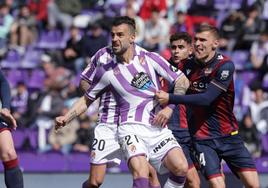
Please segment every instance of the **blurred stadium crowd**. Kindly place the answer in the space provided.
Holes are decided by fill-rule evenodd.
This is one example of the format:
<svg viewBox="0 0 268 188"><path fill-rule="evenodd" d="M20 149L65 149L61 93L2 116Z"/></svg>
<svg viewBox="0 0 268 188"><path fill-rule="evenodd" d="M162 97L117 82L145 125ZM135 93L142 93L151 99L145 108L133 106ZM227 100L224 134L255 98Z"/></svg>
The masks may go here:
<svg viewBox="0 0 268 188"><path fill-rule="evenodd" d="M168 41L170 34L183 31L193 34L197 25L205 22L216 26L221 30L220 49L225 55L230 56L236 65L235 84L236 93L235 104L235 113L240 124L240 132L248 148L254 157L259 157L268 154L268 102L267 98L268 80L268 0L98 0L2 0L0 4L0 61L1 69L11 84L12 90L12 112L19 125L18 130L14 132L15 147L19 151L29 151L43 153L51 151L59 151L66 155L73 152L88 152L91 139L97 116L97 103L71 125L61 130L57 133L53 130L54 118L65 112L77 97L83 95L77 88L80 79L79 75L90 61L91 56L99 49L109 44L110 40L109 34L111 22L115 16L126 15L135 19L137 26L137 33L136 42L148 50L158 52L166 58L170 57Z"/></svg>

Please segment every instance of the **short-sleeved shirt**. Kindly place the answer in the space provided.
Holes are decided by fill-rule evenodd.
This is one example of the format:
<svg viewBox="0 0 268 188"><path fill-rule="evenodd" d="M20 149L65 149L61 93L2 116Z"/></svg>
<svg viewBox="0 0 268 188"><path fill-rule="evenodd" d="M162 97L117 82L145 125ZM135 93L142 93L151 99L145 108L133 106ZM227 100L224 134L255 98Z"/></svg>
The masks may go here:
<svg viewBox="0 0 268 188"><path fill-rule="evenodd" d="M160 75L172 83L184 74L179 70L176 72L171 69L167 61L156 53L146 51L142 48L136 45L133 59L127 64L120 62L114 57L109 64L104 65L98 68L91 87L86 94L89 98L93 100L103 91L110 89L114 95L120 110L120 124L129 123L141 124L151 126L152 121L158 111L162 109L161 107L155 98L155 92L161 88L159 79Z"/></svg>

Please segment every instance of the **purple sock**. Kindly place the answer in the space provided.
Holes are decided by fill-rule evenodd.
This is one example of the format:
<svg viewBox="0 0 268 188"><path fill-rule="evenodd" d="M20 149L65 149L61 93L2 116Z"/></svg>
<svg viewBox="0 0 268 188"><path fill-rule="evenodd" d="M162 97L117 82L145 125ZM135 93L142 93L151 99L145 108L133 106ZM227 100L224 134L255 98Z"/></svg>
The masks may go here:
<svg viewBox="0 0 268 188"><path fill-rule="evenodd" d="M138 179L134 179L133 182L133 188L149 188L149 179L147 178L136 178Z"/></svg>
<svg viewBox="0 0 268 188"><path fill-rule="evenodd" d="M184 176L175 176L175 175L171 173L169 177L169 179L181 185L183 185L185 183L186 177Z"/></svg>

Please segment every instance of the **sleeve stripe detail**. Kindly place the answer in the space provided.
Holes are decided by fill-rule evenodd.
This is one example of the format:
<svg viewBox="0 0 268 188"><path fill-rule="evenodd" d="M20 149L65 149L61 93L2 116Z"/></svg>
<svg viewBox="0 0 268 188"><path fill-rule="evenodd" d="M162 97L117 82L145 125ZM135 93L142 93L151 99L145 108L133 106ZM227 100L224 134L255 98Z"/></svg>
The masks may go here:
<svg viewBox="0 0 268 188"><path fill-rule="evenodd" d="M214 80L212 80L211 83L215 85L215 86L219 88L225 92L228 90L223 86L223 85L218 82Z"/></svg>

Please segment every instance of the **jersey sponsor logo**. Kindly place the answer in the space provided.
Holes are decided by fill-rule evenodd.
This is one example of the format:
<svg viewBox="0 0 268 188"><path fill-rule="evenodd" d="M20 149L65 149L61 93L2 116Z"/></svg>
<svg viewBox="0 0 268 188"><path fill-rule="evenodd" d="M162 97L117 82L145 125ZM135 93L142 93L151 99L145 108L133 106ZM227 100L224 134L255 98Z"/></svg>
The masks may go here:
<svg viewBox="0 0 268 188"><path fill-rule="evenodd" d="M205 76L207 76L212 73L212 68L206 68L204 71Z"/></svg>
<svg viewBox="0 0 268 188"><path fill-rule="evenodd" d="M178 68L172 65L169 66L171 71L176 72L178 71Z"/></svg>
<svg viewBox="0 0 268 188"><path fill-rule="evenodd" d="M161 143L154 148L153 151L155 153L156 153L163 148L166 144L170 142L174 142L174 144L177 143L175 138L171 137L169 138L164 139L166 140L161 141Z"/></svg>
<svg viewBox="0 0 268 188"><path fill-rule="evenodd" d="M227 79L229 76L229 70L224 70L221 72L221 76L220 79L223 80L227 80Z"/></svg>
<svg viewBox="0 0 268 188"><path fill-rule="evenodd" d="M143 72L139 72L141 73L137 73L134 77L131 82L131 86L135 87L139 89L144 90L148 89L152 84L152 82L147 74Z"/></svg>
<svg viewBox="0 0 268 188"><path fill-rule="evenodd" d="M200 82L193 82L192 85L194 89L194 90L199 91L204 91L204 89L207 89L208 85L208 83Z"/></svg>

